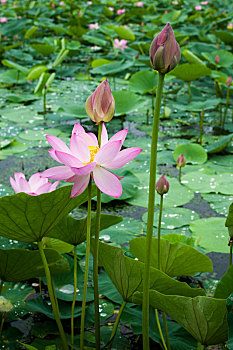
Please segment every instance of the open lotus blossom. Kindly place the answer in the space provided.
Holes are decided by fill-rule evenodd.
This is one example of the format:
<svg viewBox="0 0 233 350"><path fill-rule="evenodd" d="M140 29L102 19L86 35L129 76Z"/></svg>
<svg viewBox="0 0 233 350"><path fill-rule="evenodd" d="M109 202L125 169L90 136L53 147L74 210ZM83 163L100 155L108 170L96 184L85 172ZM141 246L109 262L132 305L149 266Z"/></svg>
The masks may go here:
<svg viewBox="0 0 233 350"><path fill-rule="evenodd" d="M75 123L70 141L70 148L61 140L55 136L49 135L45 137L53 148L49 152L52 158L65 166L54 167L44 171L42 175L47 178L59 180L64 180L68 182L74 183L70 197L79 196L86 188L90 180L91 175L97 187L104 193L110 196L118 198L122 193L122 186L120 182L121 178L114 174L108 170L120 168L133 159L143 150L139 148L135 147L120 150L127 134L127 130L125 129L118 132L108 140L108 134L104 122L102 126L101 145L99 149L97 137L92 133L86 133L84 129L80 124Z"/></svg>
<svg viewBox="0 0 233 350"><path fill-rule="evenodd" d="M229 23L227 26L227 30L228 29L232 30L233 28L233 23Z"/></svg>
<svg viewBox="0 0 233 350"><path fill-rule="evenodd" d="M60 181L57 181L53 184L49 182L47 178L42 177L41 173L38 173L40 172L34 174L30 177L29 181L26 180L24 174L20 172L15 172L14 176L15 178L10 177L10 183L12 187L16 194L20 192L24 192L30 195L35 195L33 196L39 195L43 193L46 193L51 192L55 190L59 182Z"/></svg>
<svg viewBox="0 0 233 350"><path fill-rule="evenodd" d="M99 29L99 26L97 22L95 23L89 24L89 29L94 30Z"/></svg>
<svg viewBox="0 0 233 350"><path fill-rule="evenodd" d="M124 9L120 9L118 10L117 11L117 15L120 15L126 12L126 10Z"/></svg>
<svg viewBox="0 0 233 350"><path fill-rule="evenodd" d="M0 23L6 23L8 21L7 17L1 17L0 19Z"/></svg>
<svg viewBox="0 0 233 350"><path fill-rule="evenodd" d="M143 2L141 1L137 2L134 4L138 7L143 7Z"/></svg>
<svg viewBox="0 0 233 350"><path fill-rule="evenodd" d="M119 41L119 39L114 39L114 48L117 48L120 49L122 52L127 48L129 47L125 44L127 44L127 40L122 39L122 40Z"/></svg>
<svg viewBox="0 0 233 350"><path fill-rule="evenodd" d="M196 7L195 5L195 10L197 11L201 11L202 10L202 6L201 5L197 5Z"/></svg>

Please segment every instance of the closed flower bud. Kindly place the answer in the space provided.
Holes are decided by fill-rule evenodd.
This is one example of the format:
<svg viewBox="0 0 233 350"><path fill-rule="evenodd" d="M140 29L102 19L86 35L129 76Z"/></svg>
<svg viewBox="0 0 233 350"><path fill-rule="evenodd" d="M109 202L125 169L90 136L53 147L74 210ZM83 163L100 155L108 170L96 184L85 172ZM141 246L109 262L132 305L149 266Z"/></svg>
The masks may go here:
<svg viewBox="0 0 233 350"><path fill-rule="evenodd" d="M97 123L95 124L99 124L101 121L106 122L110 121L112 119L115 112L115 103L114 99L112 95L111 88L106 78L97 88L92 95L88 97L86 101L85 108L88 115L91 119L93 121Z"/></svg>
<svg viewBox="0 0 233 350"><path fill-rule="evenodd" d="M215 62L217 65L220 61L220 58L221 57L217 56L215 58Z"/></svg>
<svg viewBox="0 0 233 350"><path fill-rule="evenodd" d="M229 226L228 228L228 232L231 240L232 238L233 240L233 226Z"/></svg>
<svg viewBox="0 0 233 350"><path fill-rule="evenodd" d="M227 79L226 84L229 86L233 85L232 84L232 78L230 75Z"/></svg>
<svg viewBox="0 0 233 350"><path fill-rule="evenodd" d="M185 166L186 162L185 158L183 154L181 154L178 158L176 162L177 164L177 168L181 168Z"/></svg>
<svg viewBox="0 0 233 350"><path fill-rule="evenodd" d="M169 183L165 177L163 174L157 182L156 185L156 189L157 193L161 195L161 196L165 194L169 191Z"/></svg>
<svg viewBox="0 0 233 350"><path fill-rule="evenodd" d="M163 30L155 37L151 44L150 51L150 59L153 69L165 74L169 72L176 67L180 59L181 54L179 45L175 39L174 33L170 24L171 23L167 23Z"/></svg>

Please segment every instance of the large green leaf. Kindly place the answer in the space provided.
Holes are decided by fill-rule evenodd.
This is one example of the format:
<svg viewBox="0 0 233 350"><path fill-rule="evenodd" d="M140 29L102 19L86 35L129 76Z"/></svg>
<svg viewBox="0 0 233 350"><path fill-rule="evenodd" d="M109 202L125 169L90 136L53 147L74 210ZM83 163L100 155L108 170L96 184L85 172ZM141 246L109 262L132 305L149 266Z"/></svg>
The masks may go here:
<svg viewBox="0 0 233 350"><path fill-rule="evenodd" d="M142 291L143 287L143 281L144 263L128 257L124 255L124 251L122 249L100 242L99 249L99 259L108 275L125 301L132 301L133 294L137 291ZM168 295L175 294L193 296L206 294L203 289L192 289L185 283L179 282L171 278L161 271L151 267L150 274L150 288L155 289Z"/></svg>
<svg viewBox="0 0 233 350"><path fill-rule="evenodd" d="M150 290L150 305L155 308L163 311L175 320L195 338L199 342L204 345L213 345L223 343L228 339L228 335L226 300L210 298L203 296L198 296L194 298L184 297L185 296L166 295L162 294L157 291ZM133 297L133 302L138 303L142 303L142 293L137 292Z"/></svg>
<svg viewBox="0 0 233 350"><path fill-rule="evenodd" d="M202 77L207 76L211 74L211 70L209 68L202 64L198 64L190 63L192 64L186 63L178 65L174 70L172 70L170 74L175 76L180 79L188 82L191 81L199 79Z"/></svg>
<svg viewBox="0 0 233 350"><path fill-rule="evenodd" d="M122 90L124 91L115 91L113 92L113 96L115 100L116 109L115 114L116 116L128 113L133 111L138 108L139 108L140 104L144 103L144 101L136 94L132 92Z"/></svg>
<svg viewBox="0 0 233 350"><path fill-rule="evenodd" d="M73 186L65 186L55 191L37 196L32 196L22 192L12 196L7 196L0 198L0 235L8 238L26 242L40 241L60 220L76 207L87 201L88 195L87 189L79 196L70 199L71 187ZM92 195L96 196L96 186L92 191Z"/></svg>
<svg viewBox="0 0 233 350"><path fill-rule="evenodd" d="M106 75L114 74L125 71L130 68L133 64L133 61L129 61L131 60L127 61L119 61L112 63L106 64L99 67L97 67L91 70L92 75L93 74L97 74Z"/></svg>
<svg viewBox="0 0 233 350"><path fill-rule="evenodd" d="M44 268L39 251L32 251L21 249L0 249L0 278L4 281L11 282L15 282L25 280L32 278L44 276L45 275ZM52 249L46 249L44 250L49 266L55 267L55 264L59 262L59 268L61 273L69 272L69 267L66 260L59 253ZM56 272L53 268L53 273Z"/></svg>
<svg viewBox="0 0 233 350"><path fill-rule="evenodd" d="M227 228L225 226L225 218L219 217L213 217L211 218L205 218L193 221L190 226L190 230L192 231L192 237L196 239L200 246L204 248L209 252L214 251L214 252L227 253L229 252L228 241L229 237Z"/></svg>
<svg viewBox="0 0 233 350"><path fill-rule="evenodd" d="M233 293L233 265L230 265L227 271L222 277L218 284L217 285L214 296L215 298L226 299Z"/></svg>
<svg viewBox="0 0 233 350"><path fill-rule="evenodd" d="M61 220L46 236L55 238L73 245L78 245L85 241L86 237L87 217L80 219L76 219L70 216L67 216ZM100 226L100 230L103 230L122 221L123 217L114 215L105 214L101 214ZM92 212L91 225L91 235L95 235L96 223L96 214Z"/></svg>
<svg viewBox="0 0 233 350"><path fill-rule="evenodd" d="M27 68L14 62L4 59L3 61L2 59L2 63L5 67L6 66L10 68L16 69L16 70L21 72L25 74L27 74L28 70Z"/></svg>
<svg viewBox="0 0 233 350"><path fill-rule="evenodd" d="M233 138L233 134L231 134L223 137L218 141L208 145L205 148L208 153L218 153L225 149L229 143L232 139Z"/></svg>
<svg viewBox="0 0 233 350"><path fill-rule="evenodd" d="M161 270L165 273L171 277L182 276L191 276L198 272L213 272L213 267L212 262L209 257L206 256L190 246L182 243L171 243L165 239L160 239L161 263ZM130 252L136 256L139 260L145 262L146 252L146 237L138 237L130 241ZM151 266L158 268L158 238L152 238L151 247Z"/></svg>
<svg viewBox="0 0 233 350"><path fill-rule="evenodd" d="M173 154L174 160L176 161L181 154L183 154L186 160L186 163L195 164L200 164L205 163L205 162L207 159L207 154L204 148L201 146L197 144L190 143L188 144L179 145L175 150Z"/></svg>
<svg viewBox="0 0 233 350"><path fill-rule="evenodd" d="M121 26L117 27L114 27L114 30L118 35L121 39L125 39L128 40L133 41L135 40L135 36L134 34L129 27Z"/></svg>
<svg viewBox="0 0 233 350"><path fill-rule="evenodd" d="M233 294L231 294L231 295L227 300L227 305L228 315L227 315L229 330L229 339L227 343L228 349L231 350L233 349Z"/></svg>
<svg viewBox="0 0 233 350"><path fill-rule="evenodd" d="M128 89L135 92L144 93L150 93L154 90L155 90L157 85L158 77L155 72L143 70L143 71L136 72L130 79L128 87L130 88Z"/></svg>

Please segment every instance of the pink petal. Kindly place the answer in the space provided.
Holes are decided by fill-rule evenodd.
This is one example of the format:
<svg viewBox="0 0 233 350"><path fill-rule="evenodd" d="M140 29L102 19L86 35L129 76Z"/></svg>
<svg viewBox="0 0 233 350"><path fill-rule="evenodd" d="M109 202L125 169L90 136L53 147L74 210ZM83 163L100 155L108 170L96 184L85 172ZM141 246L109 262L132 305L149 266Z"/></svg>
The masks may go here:
<svg viewBox="0 0 233 350"><path fill-rule="evenodd" d="M46 193L50 192L50 188L52 184L49 182L48 182L44 184L37 189L35 193L38 195L45 193Z"/></svg>
<svg viewBox="0 0 233 350"><path fill-rule="evenodd" d="M107 130L104 123L102 125L101 141L101 147L105 145L108 141L108 135Z"/></svg>
<svg viewBox="0 0 233 350"><path fill-rule="evenodd" d="M86 133L86 135L90 136L92 139L92 145L91 142L90 138L85 140L88 140L88 146L98 146L98 141L96 135L92 133ZM84 135L83 134L79 135L84 139Z"/></svg>
<svg viewBox="0 0 233 350"><path fill-rule="evenodd" d="M106 168L111 169L115 169L123 167L126 164L135 158L135 157L143 150L137 147L131 147L133 148L128 148L119 152L117 156L111 161L110 161L104 165Z"/></svg>
<svg viewBox="0 0 233 350"><path fill-rule="evenodd" d="M110 196L117 198L121 196L122 192L122 186L119 180L115 175L101 167L98 166L97 165L93 171L93 178L96 185L102 192Z"/></svg>
<svg viewBox="0 0 233 350"><path fill-rule="evenodd" d="M19 179L21 178L25 179L25 175L23 173L19 172L15 172L14 174L15 180L18 184Z"/></svg>
<svg viewBox="0 0 233 350"><path fill-rule="evenodd" d="M22 176L19 180L19 188L20 192L30 193L31 191L31 189L29 184Z"/></svg>
<svg viewBox="0 0 233 350"><path fill-rule="evenodd" d="M50 188L49 192L51 192L55 190L56 190L56 188L58 185L59 181L55 181L57 182L54 182Z"/></svg>
<svg viewBox="0 0 233 350"><path fill-rule="evenodd" d="M70 153L70 151L68 147L62 140L55 136L51 135L47 135L46 138L50 145L56 150L68 153Z"/></svg>
<svg viewBox="0 0 233 350"><path fill-rule="evenodd" d="M78 167L83 166L83 164L79 159L74 156L73 155L58 151L55 151L55 155L56 155L60 162L68 166Z"/></svg>
<svg viewBox="0 0 233 350"><path fill-rule="evenodd" d="M80 161L83 163L88 163L90 160L90 152L89 148L87 144L81 137L76 134L74 134L71 136L70 143L70 148L72 152L78 159ZM74 164L73 166L75 166Z"/></svg>
<svg viewBox="0 0 233 350"><path fill-rule="evenodd" d="M97 163L93 162L91 163L86 165L82 167L78 168L71 167L71 170L77 175L81 176L90 174L93 170L95 168L96 164Z"/></svg>
<svg viewBox="0 0 233 350"><path fill-rule="evenodd" d="M120 140L117 141L109 142L102 147L100 149L96 155L94 159L94 160L97 164L105 166L104 164L108 163L109 162L115 158L119 152L121 148L122 144Z"/></svg>
<svg viewBox="0 0 233 350"><path fill-rule="evenodd" d="M39 174L39 172L34 174L30 177L29 181L28 181L32 191L36 192L36 188L37 189L41 186L45 184L48 180L42 177L40 172Z"/></svg>
<svg viewBox="0 0 233 350"><path fill-rule="evenodd" d="M55 153L56 151L53 149L49 150L48 152L52 158L56 161L60 163L62 163L57 157Z"/></svg>
<svg viewBox="0 0 233 350"><path fill-rule="evenodd" d="M109 139L109 142L116 141L116 140L120 140L122 143L122 145L127 135L128 130L126 129L124 129L118 132Z"/></svg>
<svg viewBox="0 0 233 350"><path fill-rule="evenodd" d="M19 193L20 191L20 189L18 184L11 176L10 178L10 183L12 187L15 192L15 193Z"/></svg>
<svg viewBox="0 0 233 350"><path fill-rule="evenodd" d="M70 178L74 176L75 175L70 168L71 167L65 166L56 166L58 167L53 167L44 171L42 174L43 177L58 180L65 180Z"/></svg>
<svg viewBox="0 0 233 350"><path fill-rule="evenodd" d="M73 128L72 133L73 134L74 133L78 134L79 133L85 133L85 131L83 127L78 123L76 123Z"/></svg>
<svg viewBox="0 0 233 350"><path fill-rule="evenodd" d="M79 195L85 190L88 185L90 178L90 174L83 176L79 176L77 180L74 184L71 193L71 198Z"/></svg>

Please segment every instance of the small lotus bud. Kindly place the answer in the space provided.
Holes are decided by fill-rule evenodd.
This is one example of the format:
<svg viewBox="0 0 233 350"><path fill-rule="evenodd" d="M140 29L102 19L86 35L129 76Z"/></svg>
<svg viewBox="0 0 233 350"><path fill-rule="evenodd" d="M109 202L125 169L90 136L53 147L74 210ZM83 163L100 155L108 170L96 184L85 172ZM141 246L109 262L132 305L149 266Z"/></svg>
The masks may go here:
<svg viewBox="0 0 233 350"><path fill-rule="evenodd" d="M217 56L215 58L215 62L217 65L220 61L220 58L221 57Z"/></svg>
<svg viewBox="0 0 233 350"><path fill-rule="evenodd" d="M156 189L157 193L161 195L161 196L165 194L169 191L169 183L165 177L163 174L157 182L156 185Z"/></svg>
<svg viewBox="0 0 233 350"><path fill-rule="evenodd" d="M178 158L176 162L177 164L177 168L181 168L185 166L186 162L185 158L183 154L181 154Z"/></svg>
<svg viewBox="0 0 233 350"><path fill-rule="evenodd" d="M174 33L170 24L171 23L167 23L167 24L163 29L154 39L151 44L150 51L150 59L153 69L165 74L169 72L176 67L180 59L181 54L179 45L175 39Z"/></svg>
<svg viewBox="0 0 233 350"><path fill-rule="evenodd" d="M92 95L88 97L86 101L85 108L87 113L92 120L98 124L102 121L107 122L111 120L112 119L115 112L115 103L114 99L112 95L111 88L106 78L97 88Z"/></svg>
<svg viewBox="0 0 233 350"><path fill-rule="evenodd" d="M226 84L229 86L233 85L232 84L232 78L230 75L227 79Z"/></svg>

